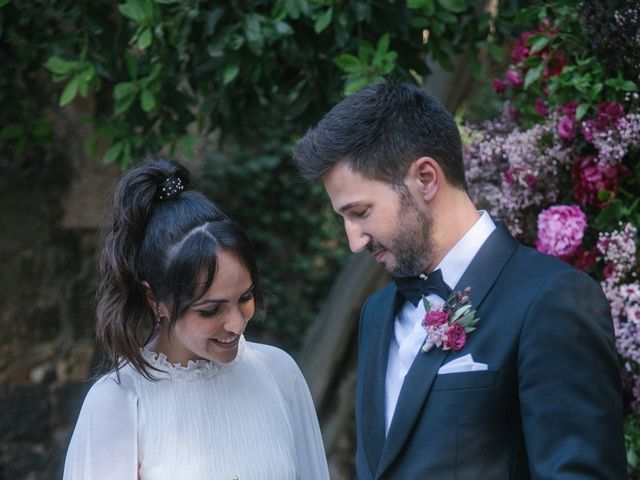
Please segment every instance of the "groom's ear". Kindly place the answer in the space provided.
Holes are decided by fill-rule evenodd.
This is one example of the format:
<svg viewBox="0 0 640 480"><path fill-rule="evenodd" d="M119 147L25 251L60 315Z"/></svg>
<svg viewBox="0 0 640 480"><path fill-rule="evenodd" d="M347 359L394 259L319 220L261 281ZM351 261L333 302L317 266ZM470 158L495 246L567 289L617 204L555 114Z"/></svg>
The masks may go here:
<svg viewBox="0 0 640 480"><path fill-rule="evenodd" d="M441 181L443 177L443 172L436 160L430 157L421 157L414 161L409 170L409 177L415 185L421 198L426 202L431 202L435 197L440 187Z"/></svg>

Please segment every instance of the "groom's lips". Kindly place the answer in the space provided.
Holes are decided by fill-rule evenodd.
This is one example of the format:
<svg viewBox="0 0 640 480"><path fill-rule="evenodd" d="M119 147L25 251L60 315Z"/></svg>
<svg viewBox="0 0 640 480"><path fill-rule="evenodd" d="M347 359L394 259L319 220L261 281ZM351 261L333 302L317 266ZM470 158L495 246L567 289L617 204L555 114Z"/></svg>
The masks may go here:
<svg viewBox="0 0 640 480"><path fill-rule="evenodd" d="M383 261L383 257L384 257L387 251L386 249L381 249L374 252L373 251L373 255L376 261L380 263Z"/></svg>

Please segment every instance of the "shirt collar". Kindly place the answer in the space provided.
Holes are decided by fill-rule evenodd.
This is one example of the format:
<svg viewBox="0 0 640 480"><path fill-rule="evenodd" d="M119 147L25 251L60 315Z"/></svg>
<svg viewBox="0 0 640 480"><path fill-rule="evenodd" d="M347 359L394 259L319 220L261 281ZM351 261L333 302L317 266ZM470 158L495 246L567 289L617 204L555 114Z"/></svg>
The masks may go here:
<svg viewBox="0 0 640 480"><path fill-rule="evenodd" d="M471 228L452 248L445 256L436 268L441 270L445 282L453 289L477 253L487 239L496 227L494 222L486 211L480 211L481 216Z"/></svg>

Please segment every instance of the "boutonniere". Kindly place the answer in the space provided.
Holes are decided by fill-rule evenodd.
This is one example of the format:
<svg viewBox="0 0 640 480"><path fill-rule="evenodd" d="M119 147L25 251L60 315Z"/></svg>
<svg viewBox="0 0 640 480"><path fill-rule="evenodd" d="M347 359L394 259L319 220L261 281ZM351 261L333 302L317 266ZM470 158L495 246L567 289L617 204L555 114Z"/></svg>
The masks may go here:
<svg viewBox="0 0 640 480"><path fill-rule="evenodd" d="M459 351L466 344L467 334L475 330L475 326L479 319L476 315L476 311L470 303L470 287L466 287L463 292L458 291L451 294L443 305L434 305L423 296L426 313L422 324L428 334L421 349L425 353L430 351L434 346L443 350Z"/></svg>

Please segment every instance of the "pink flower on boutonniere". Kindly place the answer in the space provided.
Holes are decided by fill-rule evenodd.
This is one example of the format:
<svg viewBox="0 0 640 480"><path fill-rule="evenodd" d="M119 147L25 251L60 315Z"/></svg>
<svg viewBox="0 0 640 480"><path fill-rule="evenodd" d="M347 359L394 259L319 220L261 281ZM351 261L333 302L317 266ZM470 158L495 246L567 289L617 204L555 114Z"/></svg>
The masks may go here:
<svg viewBox="0 0 640 480"><path fill-rule="evenodd" d="M447 329L446 333L446 337L443 343L443 350L451 350L458 351L465 345L466 341L466 333L465 328L458 323L452 323Z"/></svg>
<svg viewBox="0 0 640 480"><path fill-rule="evenodd" d="M466 344L467 334L475 330L475 326L479 319L470 302L470 286L462 292L452 293L443 305L433 305L427 298L423 297L426 313L422 324L428 334L421 349L425 353L435 347L445 350L459 351Z"/></svg>
<svg viewBox="0 0 640 480"><path fill-rule="evenodd" d="M448 322L448 315L446 312L433 309L429 311L425 316L423 324L426 327L438 327Z"/></svg>

